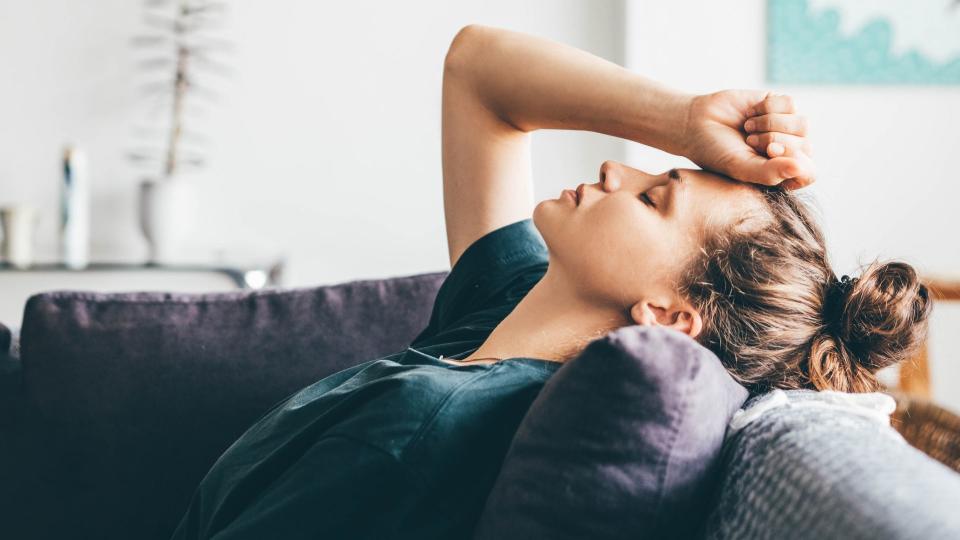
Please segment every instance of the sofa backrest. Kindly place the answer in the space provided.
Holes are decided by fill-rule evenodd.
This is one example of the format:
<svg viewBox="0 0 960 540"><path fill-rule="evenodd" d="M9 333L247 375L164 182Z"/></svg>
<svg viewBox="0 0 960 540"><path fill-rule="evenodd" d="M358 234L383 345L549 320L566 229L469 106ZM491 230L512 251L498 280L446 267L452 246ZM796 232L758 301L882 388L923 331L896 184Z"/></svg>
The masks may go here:
<svg viewBox="0 0 960 540"><path fill-rule="evenodd" d="M215 460L246 428L278 401L316 380L357 363L402 350L427 325L434 298L446 272L380 280L361 281L326 287L209 294L52 292L34 296L27 303L20 339L22 374L15 419L0 423L0 441L12 441L0 450L0 506L8 516L0 528L8 538L168 538L183 513L196 485Z"/></svg>

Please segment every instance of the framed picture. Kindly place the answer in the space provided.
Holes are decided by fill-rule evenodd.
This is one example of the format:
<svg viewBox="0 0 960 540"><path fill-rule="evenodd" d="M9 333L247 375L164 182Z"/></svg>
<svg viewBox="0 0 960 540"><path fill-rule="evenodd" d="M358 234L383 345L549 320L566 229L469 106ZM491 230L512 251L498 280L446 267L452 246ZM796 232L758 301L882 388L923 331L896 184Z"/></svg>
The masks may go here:
<svg viewBox="0 0 960 540"><path fill-rule="evenodd" d="M960 85L960 0L767 0L767 80L777 83Z"/></svg>

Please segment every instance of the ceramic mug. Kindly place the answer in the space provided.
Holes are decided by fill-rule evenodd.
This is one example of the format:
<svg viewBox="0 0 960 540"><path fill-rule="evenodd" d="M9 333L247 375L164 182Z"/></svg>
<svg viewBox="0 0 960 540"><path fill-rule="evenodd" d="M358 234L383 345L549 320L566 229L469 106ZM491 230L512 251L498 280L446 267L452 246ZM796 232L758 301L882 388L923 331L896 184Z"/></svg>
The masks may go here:
<svg viewBox="0 0 960 540"><path fill-rule="evenodd" d="M28 268L33 262L33 241L34 233L38 220L38 212L36 208L25 205L13 205L0 208L0 224L2 224L3 240L0 249L4 259L16 268Z"/></svg>

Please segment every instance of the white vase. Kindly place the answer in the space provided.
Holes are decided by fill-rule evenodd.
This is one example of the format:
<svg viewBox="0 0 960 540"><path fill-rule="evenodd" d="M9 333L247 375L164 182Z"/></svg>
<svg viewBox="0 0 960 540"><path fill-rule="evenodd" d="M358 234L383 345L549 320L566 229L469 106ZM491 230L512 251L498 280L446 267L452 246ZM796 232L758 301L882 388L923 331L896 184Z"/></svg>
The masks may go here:
<svg viewBox="0 0 960 540"><path fill-rule="evenodd" d="M141 229L149 245L149 262L156 264L182 262L185 245L195 227L198 208L197 192L193 181L175 178L158 180L146 180L140 183L139 201Z"/></svg>

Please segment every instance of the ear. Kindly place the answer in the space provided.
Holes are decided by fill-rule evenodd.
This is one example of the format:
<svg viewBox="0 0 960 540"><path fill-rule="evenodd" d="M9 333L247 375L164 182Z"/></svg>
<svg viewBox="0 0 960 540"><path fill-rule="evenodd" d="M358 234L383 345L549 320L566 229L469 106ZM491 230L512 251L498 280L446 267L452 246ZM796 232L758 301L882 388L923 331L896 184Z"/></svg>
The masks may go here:
<svg viewBox="0 0 960 540"><path fill-rule="evenodd" d="M645 299L632 306L630 313L634 323L645 326L663 326L675 329L686 334L692 338L697 338L703 327L702 319L698 311L685 302L674 305L667 305L663 302L658 302L651 299Z"/></svg>

